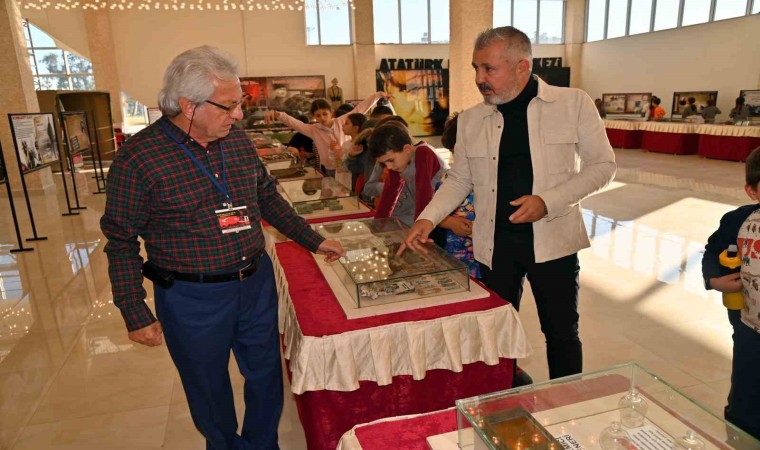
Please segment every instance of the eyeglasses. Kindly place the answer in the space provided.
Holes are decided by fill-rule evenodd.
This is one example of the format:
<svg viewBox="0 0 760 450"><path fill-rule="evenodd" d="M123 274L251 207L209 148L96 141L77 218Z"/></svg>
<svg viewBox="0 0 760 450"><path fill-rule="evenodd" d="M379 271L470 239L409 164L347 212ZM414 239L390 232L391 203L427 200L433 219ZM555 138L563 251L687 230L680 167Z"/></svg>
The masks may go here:
<svg viewBox="0 0 760 450"><path fill-rule="evenodd" d="M205 102L221 109L225 111L230 116L234 114L235 110L243 104L248 97L247 95L244 95L240 101L236 102L229 106L225 106L210 100L205 100Z"/></svg>

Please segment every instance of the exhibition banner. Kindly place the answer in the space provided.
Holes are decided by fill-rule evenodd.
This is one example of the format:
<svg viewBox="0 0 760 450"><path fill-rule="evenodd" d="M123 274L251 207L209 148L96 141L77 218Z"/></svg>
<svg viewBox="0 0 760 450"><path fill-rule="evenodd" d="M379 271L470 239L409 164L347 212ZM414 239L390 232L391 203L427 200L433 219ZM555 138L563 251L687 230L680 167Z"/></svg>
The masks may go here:
<svg viewBox="0 0 760 450"><path fill-rule="evenodd" d="M24 173L45 167L59 161L59 153L53 113L32 113L30 114L9 114L9 118L20 169Z"/></svg>
<svg viewBox="0 0 760 450"><path fill-rule="evenodd" d="M69 155L71 157L77 156L90 150L90 142L87 121L85 112L62 112L62 121L68 145Z"/></svg>
<svg viewBox="0 0 760 450"><path fill-rule="evenodd" d="M442 134L444 125L449 115L449 77L448 60L440 59L382 59L379 68L376 72L376 89L391 95L390 101L396 113L407 121L411 134L415 136L429 136Z"/></svg>

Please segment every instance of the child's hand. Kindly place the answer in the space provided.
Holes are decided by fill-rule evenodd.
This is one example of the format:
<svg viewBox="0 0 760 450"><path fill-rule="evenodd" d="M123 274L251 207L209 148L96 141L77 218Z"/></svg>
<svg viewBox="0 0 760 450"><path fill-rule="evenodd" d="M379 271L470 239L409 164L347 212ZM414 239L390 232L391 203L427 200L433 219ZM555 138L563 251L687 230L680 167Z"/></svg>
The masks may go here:
<svg viewBox="0 0 760 450"><path fill-rule="evenodd" d="M331 150L336 157L340 157L342 152L342 150L340 144L336 141L332 141L330 145Z"/></svg>
<svg viewBox="0 0 760 450"><path fill-rule="evenodd" d="M472 221L469 220L462 217L449 216L442 221L440 225L445 228L450 230L459 236L465 237L472 235Z"/></svg>
<svg viewBox="0 0 760 450"><path fill-rule="evenodd" d="M714 289L721 292L726 293L731 293L740 292L742 288L741 274L738 272L716 278L710 278L710 286Z"/></svg>

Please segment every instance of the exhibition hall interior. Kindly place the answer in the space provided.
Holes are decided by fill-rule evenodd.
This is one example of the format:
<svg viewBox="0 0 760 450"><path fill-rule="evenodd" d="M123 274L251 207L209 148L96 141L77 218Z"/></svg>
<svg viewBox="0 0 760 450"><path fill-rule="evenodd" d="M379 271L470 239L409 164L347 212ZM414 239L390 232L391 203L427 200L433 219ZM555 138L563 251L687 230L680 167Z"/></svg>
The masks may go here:
<svg viewBox="0 0 760 450"><path fill-rule="evenodd" d="M124 449L441 450L699 450L760 449L760 307L757 299L755 214L760 176L760 140L760 0L62 0L3 0L0 48L0 450ZM201 94L158 97L171 83L191 85L180 69L165 79L165 69L198 47L236 65L239 82L206 72ZM496 193L523 191L517 204ZM243 203L235 191L253 192Z"/></svg>

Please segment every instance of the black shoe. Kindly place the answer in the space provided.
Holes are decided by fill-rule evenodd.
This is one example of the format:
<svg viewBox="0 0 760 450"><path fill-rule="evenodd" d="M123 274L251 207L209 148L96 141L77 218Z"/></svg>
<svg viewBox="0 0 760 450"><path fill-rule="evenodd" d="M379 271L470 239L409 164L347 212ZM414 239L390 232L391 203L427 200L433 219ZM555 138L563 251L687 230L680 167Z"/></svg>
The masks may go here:
<svg viewBox="0 0 760 450"><path fill-rule="evenodd" d="M515 372L513 376L513 383L512 387L518 387L533 384L533 380L531 376L526 372L520 368L516 366Z"/></svg>

